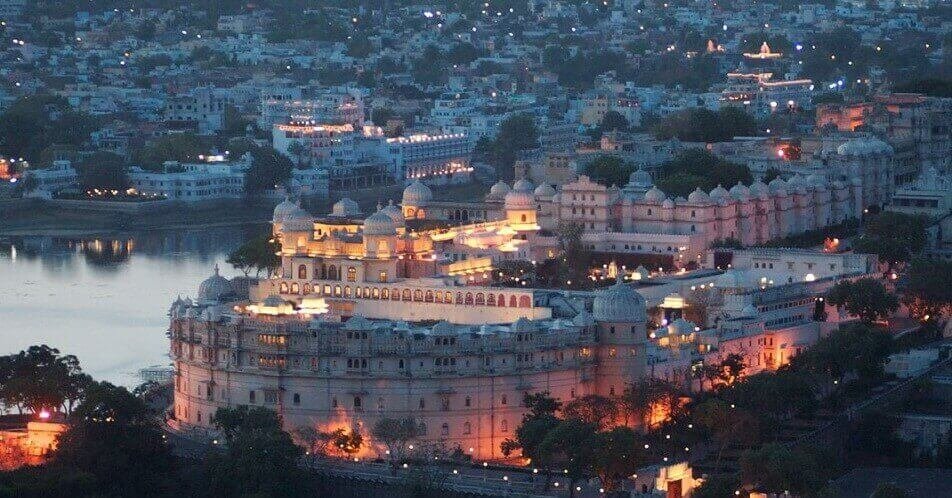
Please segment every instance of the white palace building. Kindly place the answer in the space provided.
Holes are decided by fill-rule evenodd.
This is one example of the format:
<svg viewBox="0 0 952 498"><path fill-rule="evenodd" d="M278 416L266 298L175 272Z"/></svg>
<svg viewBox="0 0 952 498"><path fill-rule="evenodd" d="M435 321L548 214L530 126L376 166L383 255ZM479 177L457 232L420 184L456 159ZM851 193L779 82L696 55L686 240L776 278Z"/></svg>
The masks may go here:
<svg viewBox="0 0 952 498"><path fill-rule="evenodd" d="M854 216L862 206L857 186L811 178L698 193L685 200L670 200L638 172L625 189L604 189L583 178L556 191L547 185L534 188L525 181L495 185L484 202L454 205L434 201L428 188L417 180L407 187L400 207L390 204L363 218L355 202L343 198L327 216L315 218L289 199L274 209L273 235L281 241L281 267L265 280L227 279L217 273L202 283L195 299L178 299L171 305L169 332L176 384L171 424L183 430L211 430L216 409L233 405L263 406L278 410L287 429L309 426L325 431L341 428L360 431L368 442L364 455L380 455L383 449L369 431L379 419L413 417L423 433L421 445L447 451L460 451L479 459L501 458L500 443L511 436L523 417L523 394L545 391L564 401L590 394L616 396L637 379L648 375L692 387L691 367L735 351L745 356L753 371L781 366L841 318L819 299L835 281L872 274L876 262L866 256L766 250L736 252L734 268L723 272L713 269L668 273L616 270L618 282L593 292L497 286L488 276L500 259L528 259L550 239L541 227L563 218L586 223L587 235L661 233L712 240L732 234L753 242ZM447 221L419 225L417 218ZM410 227L440 225L432 230Z"/></svg>

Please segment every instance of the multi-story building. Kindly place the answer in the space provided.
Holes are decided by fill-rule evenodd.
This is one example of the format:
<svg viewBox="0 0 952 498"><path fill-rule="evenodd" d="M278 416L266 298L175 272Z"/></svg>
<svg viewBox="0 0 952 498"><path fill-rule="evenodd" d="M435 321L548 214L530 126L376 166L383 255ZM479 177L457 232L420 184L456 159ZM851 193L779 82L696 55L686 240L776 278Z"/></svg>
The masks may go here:
<svg viewBox="0 0 952 498"><path fill-rule="evenodd" d="M214 88L206 87L197 87L187 93L173 96L169 98L166 104L164 116L165 121L171 125L182 125L193 127L199 134L210 134L221 130L224 123L225 102L215 94Z"/></svg>
<svg viewBox="0 0 952 498"><path fill-rule="evenodd" d="M198 163L189 163L165 162L162 172L151 172L134 166L129 173L130 184L141 194L161 196L167 199L188 202L212 201L228 199L240 199L244 194L244 184L245 174L251 164L250 154L237 161L226 161L222 156L210 156L206 162Z"/></svg>

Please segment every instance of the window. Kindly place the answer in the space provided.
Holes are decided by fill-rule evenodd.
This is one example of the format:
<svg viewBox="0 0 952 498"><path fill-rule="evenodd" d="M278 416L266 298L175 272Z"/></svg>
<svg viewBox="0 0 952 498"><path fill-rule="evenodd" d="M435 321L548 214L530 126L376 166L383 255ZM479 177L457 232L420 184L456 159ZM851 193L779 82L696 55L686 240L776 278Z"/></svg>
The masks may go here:
<svg viewBox="0 0 952 498"><path fill-rule="evenodd" d="M350 282L356 282L357 278L357 272L356 268L351 266L352 267L348 267L347 272L347 281Z"/></svg>
<svg viewBox="0 0 952 498"><path fill-rule="evenodd" d="M424 410L425 408L425 400L424 398L420 398L419 401L419 408L420 410Z"/></svg>
<svg viewBox="0 0 952 498"><path fill-rule="evenodd" d="M356 395L353 399L353 406L355 411L362 411L362 401L361 397L357 396Z"/></svg>
<svg viewBox="0 0 952 498"><path fill-rule="evenodd" d="M300 394L298 393L294 393L293 396L293 404L295 405L299 405L300 403Z"/></svg>
<svg viewBox="0 0 952 498"><path fill-rule="evenodd" d="M471 423L467 421L468 422L464 422L463 429L463 435L467 435L471 434L472 429L471 427Z"/></svg>
<svg viewBox="0 0 952 498"><path fill-rule="evenodd" d="M507 400L508 402L507 394L506 396L505 394L501 396L501 404L503 405L507 405Z"/></svg>
<svg viewBox="0 0 952 498"><path fill-rule="evenodd" d="M302 264L298 266L298 279L307 279L307 274L308 274L306 265Z"/></svg>
<svg viewBox="0 0 952 498"><path fill-rule="evenodd" d="M252 404L256 403L256 393L254 390L250 390L252 391L249 391L249 403L253 403Z"/></svg>
<svg viewBox="0 0 952 498"><path fill-rule="evenodd" d="M501 421L501 432L505 433L508 432L508 421L504 419L504 420Z"/></svg>
<svg viewBox="0 0 952 498"><path fill-rule="evenodd" d="M467 396L465 399L465 407L469 407L471 406L471 402L472 400L470 396Z"/></svg>
<svg viewBox="0 0 952 498"><path fill-rule="evenodd" d="M441 427L441 435L444 436L448 436L449 434L449 424L447 423L443 423Z"/></svg>

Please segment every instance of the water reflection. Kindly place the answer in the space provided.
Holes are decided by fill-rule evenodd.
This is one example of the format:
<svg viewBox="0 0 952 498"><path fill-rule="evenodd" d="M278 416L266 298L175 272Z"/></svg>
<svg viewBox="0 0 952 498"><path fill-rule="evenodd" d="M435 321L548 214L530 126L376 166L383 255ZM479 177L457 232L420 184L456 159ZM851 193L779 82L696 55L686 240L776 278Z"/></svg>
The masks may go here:
<svg viewBox="0 0 952 498"><path fill-rule="evenodd" d="M128 385L134 383L137 370L145 366L168 363L166 334L168 306L177 295L195 295L198 284L211 273L215 263L219 264L226 276L237 274L224 261L230 251L249 238L267 230L263 224L195 230L159 230L109 237L76 237L30 236L0 238L0 354L15 352L32 344L45 343L79 357L85 370L96 377Z"/></svg>

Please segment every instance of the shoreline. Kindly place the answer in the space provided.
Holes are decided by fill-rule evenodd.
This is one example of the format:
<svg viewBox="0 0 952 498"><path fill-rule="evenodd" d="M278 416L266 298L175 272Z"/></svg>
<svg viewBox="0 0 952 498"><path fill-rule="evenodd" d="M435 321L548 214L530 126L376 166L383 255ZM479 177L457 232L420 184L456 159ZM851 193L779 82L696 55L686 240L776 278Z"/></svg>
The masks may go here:
<svg viewBox="0 0 952 498"><path fill-rule="evenodd" d="M269 224L271 219L250 219L242 220L188 224L180 224L156 225L136 229L122 228L110 228L90 227L84 228L68 227L55 227L4 229L0 228L0 237L48 236L55 237L87 237L116 235L167 230L190 230L260 224Z"/></svg>

